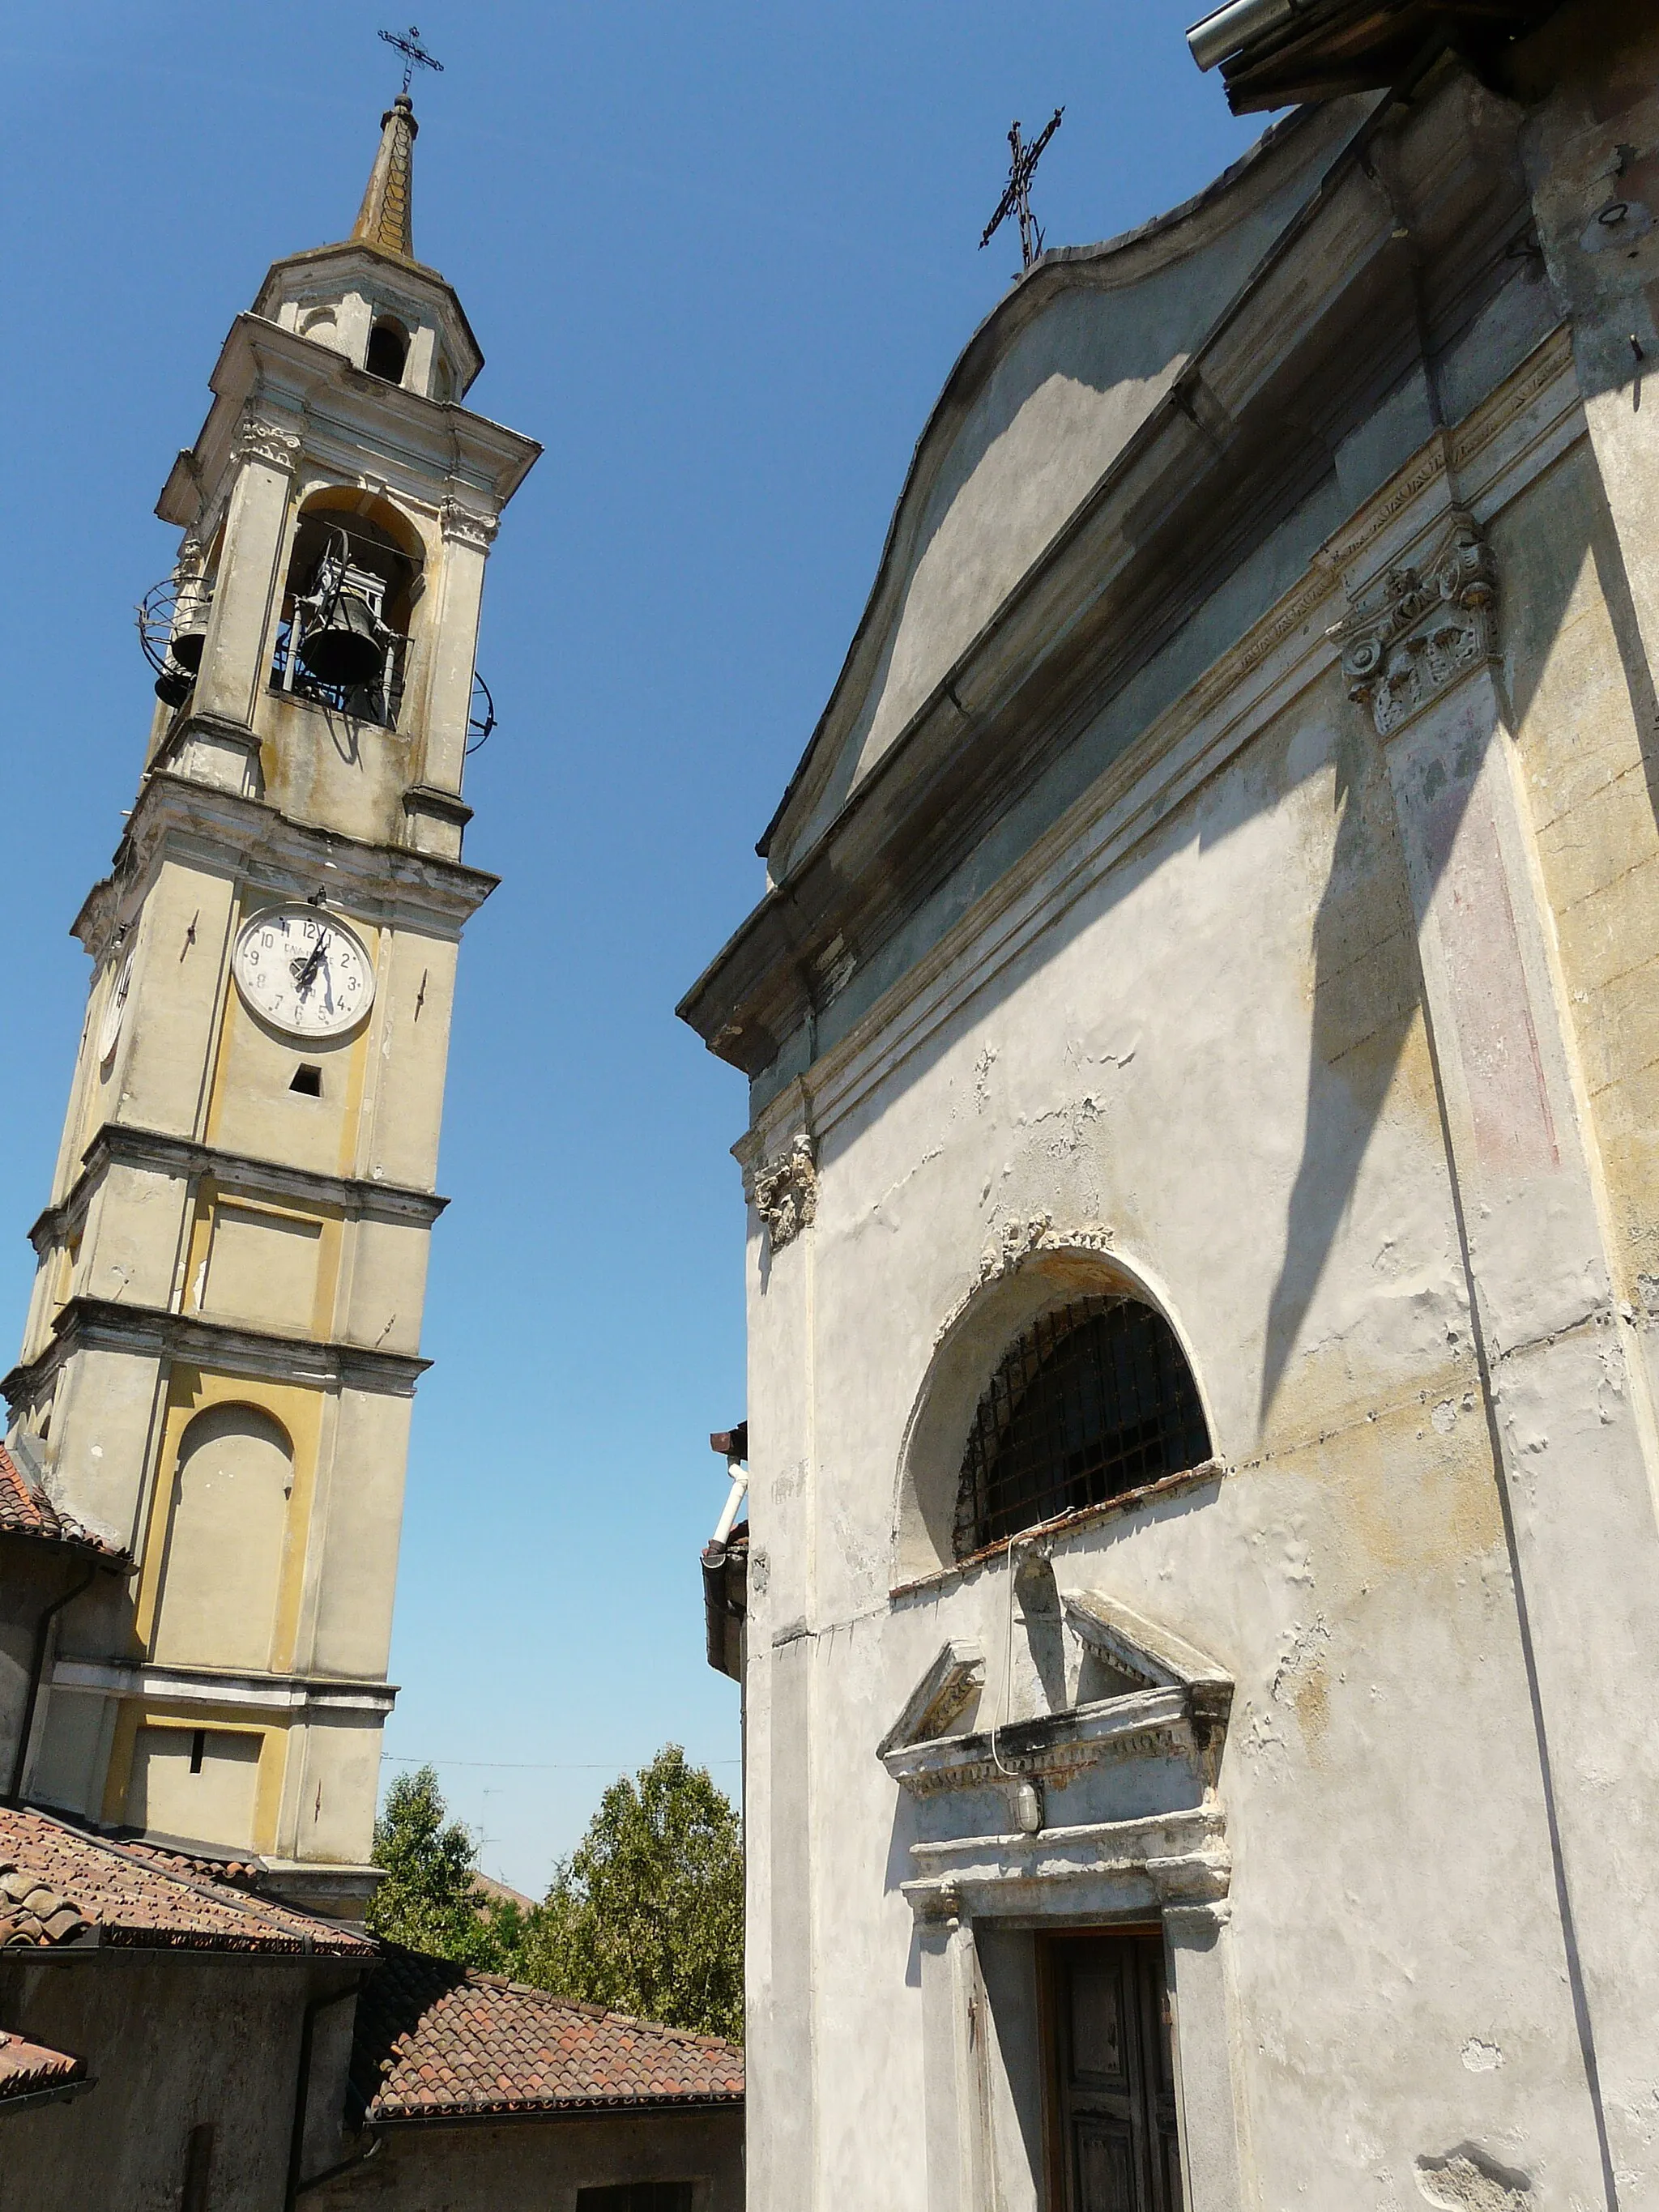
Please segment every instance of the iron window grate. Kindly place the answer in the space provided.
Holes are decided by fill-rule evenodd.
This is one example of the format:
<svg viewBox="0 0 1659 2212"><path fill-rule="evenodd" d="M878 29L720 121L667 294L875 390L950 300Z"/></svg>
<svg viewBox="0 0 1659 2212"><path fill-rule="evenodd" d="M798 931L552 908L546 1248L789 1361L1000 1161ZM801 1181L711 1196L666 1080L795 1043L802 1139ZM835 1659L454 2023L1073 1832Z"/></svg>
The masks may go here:
<svg viewBox="0 0 1659 2212"><path fill-rule="evenodd" d="M1006 1353L980 1402L963 1462L955 1532L956 1555L961 1559L1025 1529L1201 1463L1212 1455L1208 1431L1190 1371L1169 1323L1153 1308L1126 1297L1091 1297L1042 1316Z"/></svg>

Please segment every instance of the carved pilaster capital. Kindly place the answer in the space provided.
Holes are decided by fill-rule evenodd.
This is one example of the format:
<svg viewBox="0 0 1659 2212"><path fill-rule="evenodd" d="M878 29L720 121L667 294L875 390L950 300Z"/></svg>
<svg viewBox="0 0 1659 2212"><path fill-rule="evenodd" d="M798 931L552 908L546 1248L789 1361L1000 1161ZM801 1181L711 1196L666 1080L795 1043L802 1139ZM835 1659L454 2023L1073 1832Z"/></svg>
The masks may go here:
<svg viewBox="0 0 1659 2212"><path fill-rule="evenodd" d="M774 1250L782 1249L814 1220L817 1180L815 1142L809 1130L796 1131L786 1152L745 1171L745 1194L768 1225Z"/></svg>
<svg viewBox="0 0 1659 2212"><path fill-rule="evenodd" d="M463 544L480 552L487 553L500 528L498 520L471 509L453 500L445 500L441 509L441 529L445 540Z"/></svg>
<svg viewBox="0 0 1659 2212"><path fill-rule="evenodd" d="M239 462L256 460L291 475L295 466L302 442L299 435L272 422L250 415L243 420L237 433L234 451Z"/></svg>
<svg viewBox="0 0 1659 2212"><path fill-rule="evenodd" d="M1458 511L1428 562L1388 571L1378 594L1359 603L1329 634L1340 645L1351 699L1368 708L1378 734L1388 738L1464 676L1496 658L1497 571L1490 550L1471 516Z"/></svg>

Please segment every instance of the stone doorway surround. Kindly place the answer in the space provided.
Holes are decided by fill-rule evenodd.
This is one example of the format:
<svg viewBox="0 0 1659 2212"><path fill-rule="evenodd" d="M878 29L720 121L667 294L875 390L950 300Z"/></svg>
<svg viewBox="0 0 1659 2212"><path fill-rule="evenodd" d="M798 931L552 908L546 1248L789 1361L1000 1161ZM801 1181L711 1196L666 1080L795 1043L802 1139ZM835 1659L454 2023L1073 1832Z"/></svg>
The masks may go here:
<svg viewBox="0 0 1659 2212"><path fill-rule="evenodd" d="M972 1734L920 1735L952 1713L953 1689L983 1678L977 1650L948 1644L926 1673L878 1753L889 1772L915 1800L927 1833L909 1846L914 1875L901 1886L915 1915L922 2000L928 2212L969 2212L1014 2203L1002 2179L1030 2150L1016 2142L1015 2104L1035 2106L1040 2037L1000 2020L982 1953L1002 1936L1161 1924L1172 1997L1182 2171L1188 2212L1243 2212L1243 2133L1234 2052L1229 1943L1230 1860L1216 1779L1233 1684L1191 1646L1094 1591L1063 1600L1067 1636L1128 1680L1121 1693ZM1115 1802L1159 1807L1129 1818L1066 1819L1077 1810L1110 1814ZM1040 2156L1032 2201L1042 2202ZM987 1812L1004 1825L986 1833Z"/></svg>

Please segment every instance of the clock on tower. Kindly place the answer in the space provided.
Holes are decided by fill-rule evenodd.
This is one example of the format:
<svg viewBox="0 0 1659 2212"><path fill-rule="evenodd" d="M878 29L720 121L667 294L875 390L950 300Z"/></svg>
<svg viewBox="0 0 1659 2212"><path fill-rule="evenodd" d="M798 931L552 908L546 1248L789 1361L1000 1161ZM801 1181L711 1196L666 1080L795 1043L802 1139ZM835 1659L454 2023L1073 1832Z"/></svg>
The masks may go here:
<svg viewBox="0 0 1659 2212"><path fill-rule="evenodd" d="M177 568L147 627L158 694L139 794L112 866L75 922L94 974L51 1202L32 1233L40 1263L21 1362L6 1380L13 1447L67 1509L131 1557L126 1582L101 1577L59 1615L27 1756L25 1793L107 1828L266 1862L273 1884L313 1908L355 1914L368 1893L406 1445L419 1343L453 982L461 930L495 880L463 861L463 776L483 569L500 515L539 449L462 404L483 360L454 291L413 255L409 195L416 123L406 92L386 113L369 187L349 240L279 261L220 352L204 428L169 473L157 512L183 534Z"/></svg>

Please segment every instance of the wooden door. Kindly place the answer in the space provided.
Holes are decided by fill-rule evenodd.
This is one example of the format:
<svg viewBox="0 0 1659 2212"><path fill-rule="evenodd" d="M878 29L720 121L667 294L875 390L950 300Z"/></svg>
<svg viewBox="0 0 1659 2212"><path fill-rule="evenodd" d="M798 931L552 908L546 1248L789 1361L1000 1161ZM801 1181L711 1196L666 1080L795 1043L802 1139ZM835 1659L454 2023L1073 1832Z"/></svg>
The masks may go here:
<svg viewBox="0 0 1659 2212"><path fill-rule="evenodd" d="M1160 1931L1135 1931L1050 1939L1045 1948L1049 2085L1050 2212L1182 2212L1170 2008Z"/></svg>

